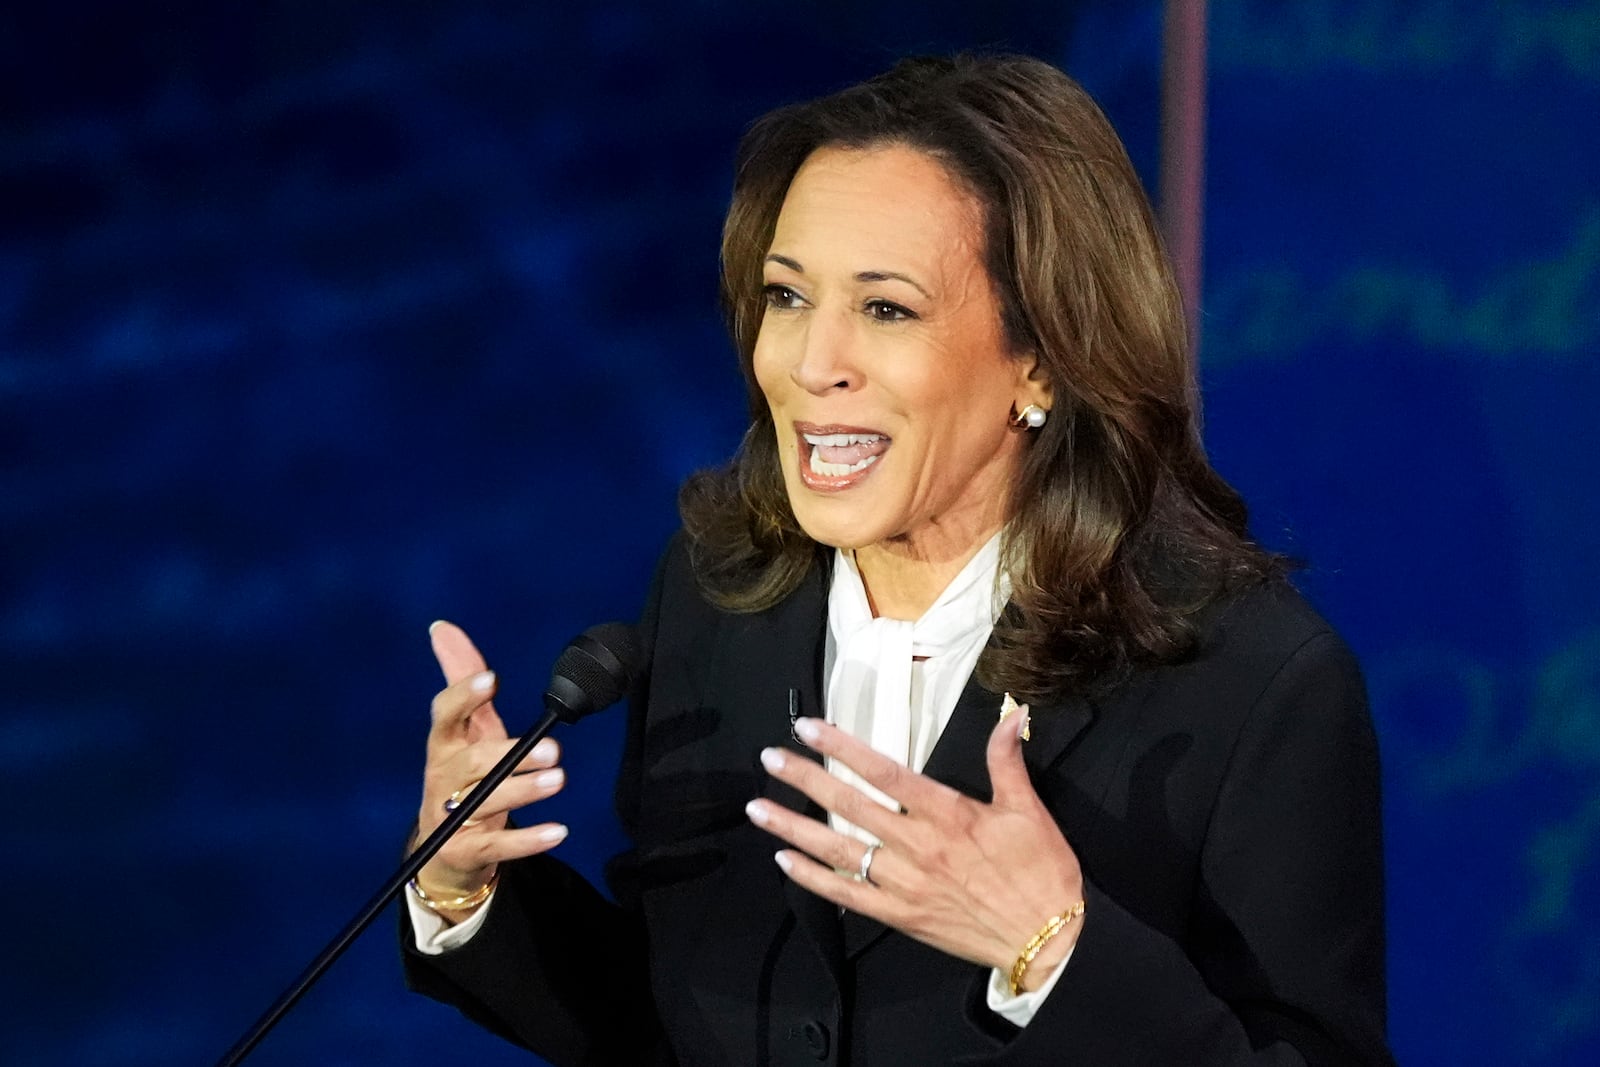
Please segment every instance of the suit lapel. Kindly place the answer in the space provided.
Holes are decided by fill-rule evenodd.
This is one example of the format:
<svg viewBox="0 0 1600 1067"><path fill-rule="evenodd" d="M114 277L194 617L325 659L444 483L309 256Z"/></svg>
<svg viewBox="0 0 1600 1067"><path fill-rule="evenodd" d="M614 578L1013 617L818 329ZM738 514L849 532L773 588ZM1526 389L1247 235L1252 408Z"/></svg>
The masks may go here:
<svg viewBox="0 0 1600 1067"><path fill-rule="evenodd" d="M792 717L824 717L821 676L825 643L826 597L831 572L826 563L813 567L802 584L777 610L769 648L763 649L773 675L792 691L793 707L774 708L771 713L783 716L783 722L774 724L773 731L783 739L779 743L791 753L821 763L820 755L791 736ZM783 887L788 905L837 981L843 977L843 954L838 911L834 904L813 894L786 878ZM823 821L827 814L800 791L766 774L761 795L780 805ZM782 843L774 839L774 850Z"/></svg>
<svg viewBox="0 0 1600 1067"><path fill-rule="evenodd" d="M987 767L987 745L998 720L1003 697L983 687L975 677L970 678L922 773L986 803L992 794ZM1022 743L1025 762L1035 774L1054 765L1093 718L1087 702L1076 698L1062 702L1030 706L1030 737Z"/></svg>

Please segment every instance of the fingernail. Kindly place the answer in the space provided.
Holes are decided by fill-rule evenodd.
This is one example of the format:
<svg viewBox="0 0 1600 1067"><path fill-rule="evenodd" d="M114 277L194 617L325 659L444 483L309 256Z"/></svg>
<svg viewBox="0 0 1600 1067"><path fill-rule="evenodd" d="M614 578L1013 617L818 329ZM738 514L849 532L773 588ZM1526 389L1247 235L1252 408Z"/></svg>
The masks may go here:
<svg viewBox="0 0 1600 1067"><path fill-rule="evenodd" d="M568 836L569 829L566 825L555 824L540 831L537 836L541 841L549 843L559 842Z"/></svg>
<svg viewBox="0 0 1600 1067"><path fill-rule="evenodd" d="M774 861L786 875L791 872L793 865L793 861L786 851L777 851L774 856Z"/></svg>
<svg viewBox="0 0 1600 1067"><path fill-rule="evenodd" d="M804 717L797 720L794 725L794 731L801 739L809 744L814 743L820 736L820 730L817 719Z"/></svg>
<svg viewBox="0 0 1600 1067"><path fill-rule="evenodd" d="M490 690L494 687L496 679L494 672L490 671L485 671L474 678L470 683L470 687L473 691L482 693Z"/></svg>
<svg viewBox="0 0 1600 1067"><path fill-rule="evenodd" d="M564 780L564 770L557 768L537 773L534 777L534 783L541 788L550 788L562 784Z"/></svg>
<svg viewBox="0 0 1600 1067"><path fill-rule="evenodd" d="M432 635L437 628L446 621L442 619L438 619L429 624L428 629L429 634Z"/></svg>
<svg viewBox="0 0 1600 1067"><path fill-rule="evenodd" d="M766 804L759 800L753 800L746 804L745 811L752 822L759 826L765 826L769 820L769 814Z"/></svg>
<svg viewBox="0 0 1600 1067"><path fill-rule="evenodd" d="M553 759L557 752L557 743L551 738L543 738L534 747L531 754L537 759L546 760Z"/></svg>
<svg viewBox="0 0 1600 1067"><path fill-rule="evenodd" d="M767 770L774 772L781 770L785 763L785 757L782 751L776 748L764 748L760 754L760 761Z"/></svg>

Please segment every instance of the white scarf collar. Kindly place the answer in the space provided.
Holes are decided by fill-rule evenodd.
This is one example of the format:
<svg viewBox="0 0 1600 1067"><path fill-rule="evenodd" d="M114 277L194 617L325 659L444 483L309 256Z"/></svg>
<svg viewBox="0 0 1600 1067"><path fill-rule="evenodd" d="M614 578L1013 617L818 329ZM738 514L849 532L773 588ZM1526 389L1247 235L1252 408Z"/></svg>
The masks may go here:
<svg viewBox="0 0 1600 1067"><path fill-rule="evenodd" d="M913 622L874 617L853 553L837 551L828 603L829 634L832 647L827 673L826 705L830 721L900 763L918 770L931 752L1010 594L1009 575L1000 567L1001 534L997 533L974 555L921 618ZM830 771L893 808L893 802L844 767L829 760ZM924 658L920 691L913 691L914 660ZM837 819L834 824L867 840L865 833Z"/></svg>

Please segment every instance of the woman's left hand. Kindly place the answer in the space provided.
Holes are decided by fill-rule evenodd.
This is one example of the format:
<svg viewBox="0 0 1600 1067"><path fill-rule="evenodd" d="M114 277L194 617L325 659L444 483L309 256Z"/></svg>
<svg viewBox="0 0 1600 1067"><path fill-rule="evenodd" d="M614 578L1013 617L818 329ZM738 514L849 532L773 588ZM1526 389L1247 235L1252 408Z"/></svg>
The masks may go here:
<svg viewBox="0 0 1600 1067"><path fill-rule="evenodd" d="M746 809L753 822L799 849L779 851L777 861L797 884L845 908L876 919L948 954L1007 972L1044 923L1083 900L1083 880L1077 857L1033 788L1020 749L1025 712L1005 718L992 732L986 752L994 799L985 804L904 767L842 731L817 719L799 719L795 732L820 754L837 759L902 806L898 814L827 772L823 766L776 749L764 750L761 761L772 775L881 841L866 882L837 872L859 870L867 845L768 800L753 800ZM1050 940L1028 968L1022 990L1037 989L1076 942L1082 918Z"/></svg>

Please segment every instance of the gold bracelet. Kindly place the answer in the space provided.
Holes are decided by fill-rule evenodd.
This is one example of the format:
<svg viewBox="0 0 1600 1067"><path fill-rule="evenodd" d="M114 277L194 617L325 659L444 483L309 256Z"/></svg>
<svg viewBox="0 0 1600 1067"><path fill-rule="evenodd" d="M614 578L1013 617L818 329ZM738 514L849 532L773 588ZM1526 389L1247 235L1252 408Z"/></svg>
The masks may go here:
<svg viewBox="0 0 1600 1067"><path fill-rule="evenodd" d="M1012 997L1018 996L1021 984L1031 963L1048 942L1084 913L1085 901L1081 900L1065 911L1051 918L1021 951L1010 972L1009 981L1009 992Z"/></svg>
<svg viewBox="0 0 1600 1067"><path fill-rule="evenodd" d="M472 910L488 899L498 883L499 873L498 867L489 880L481 887L469 894L451 900L440 900L430 897L420 886L414 877L408 884L410 890L420 904L434 912L451 912Z"/></svg>

